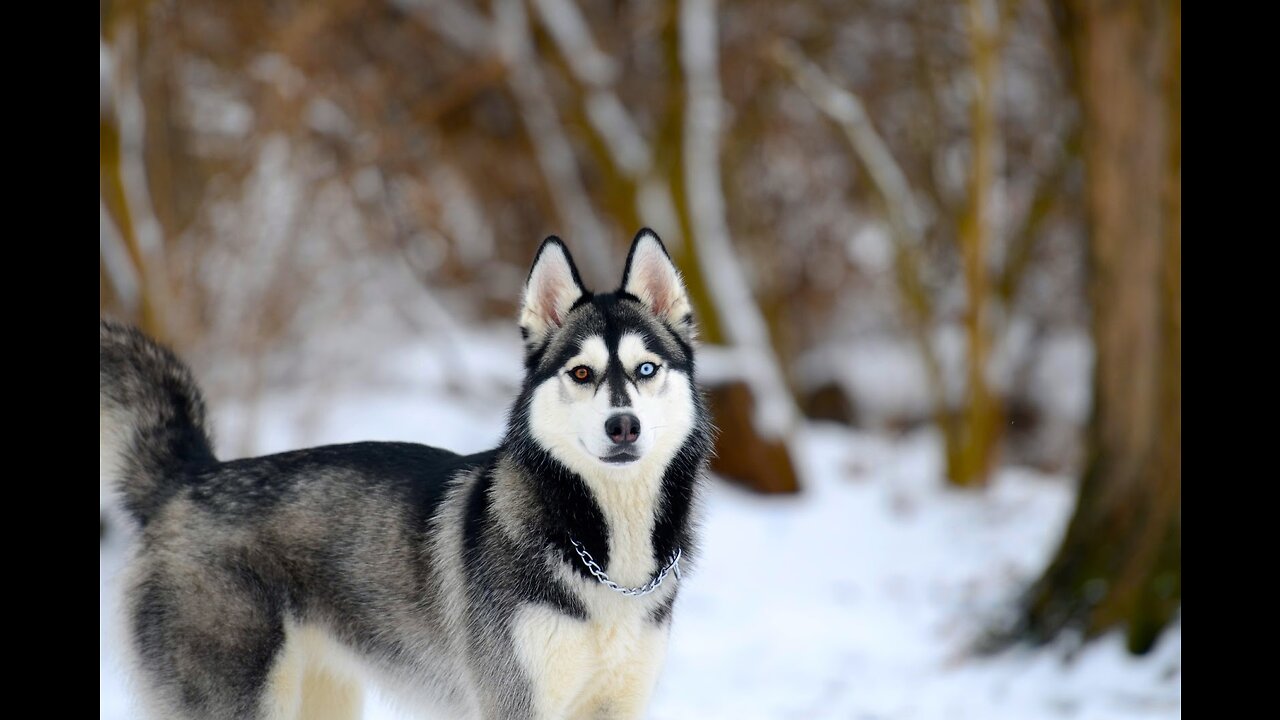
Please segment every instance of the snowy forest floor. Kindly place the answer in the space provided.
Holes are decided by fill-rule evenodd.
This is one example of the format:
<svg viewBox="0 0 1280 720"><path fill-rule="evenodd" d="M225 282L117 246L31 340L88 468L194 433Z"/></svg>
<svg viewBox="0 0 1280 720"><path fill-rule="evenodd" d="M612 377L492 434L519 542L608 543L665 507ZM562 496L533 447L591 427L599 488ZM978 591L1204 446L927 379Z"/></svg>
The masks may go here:
<svg viewBox="0 0 1280 720"><path fill-rule="evenodd" d="M1128 657L1117 634L1079 648L1015 649L993 657L974 656L968 645L999 617L1048 560L1072 508L1074 485L1067 479L1015 469L1002 470L985 492L952 491L941 481L941 445L933 432L888 439L826 424L808 424L794 440L805 490L799 497L761 498L713 478L705 496L702 555L684 576L675 613L669 655L649 716L657 720L724 718L845 718L855 720L1108 720L1181 717L1181 621L1143 658ZM373 439L417 441L469 453L495 444L517 381L518 350L510 341L482 338L436 352L426 347L398 355L391 374L368 386L331 391L319 402L315 393L287 391L271 395L257 408L251 431L254 452L263 453L322 443ZM128 691L119 648L119 587L126 540L119 532L109 535L101 550L100 632L101 718L115 720L139 717ZM219 408L215 397L213 409L220 438L244 437L248 416L231 404ZM484 393L459 392L448 368L463 367L485 387ZM404 717L371 692L365 717L381 720Z"/></svg>

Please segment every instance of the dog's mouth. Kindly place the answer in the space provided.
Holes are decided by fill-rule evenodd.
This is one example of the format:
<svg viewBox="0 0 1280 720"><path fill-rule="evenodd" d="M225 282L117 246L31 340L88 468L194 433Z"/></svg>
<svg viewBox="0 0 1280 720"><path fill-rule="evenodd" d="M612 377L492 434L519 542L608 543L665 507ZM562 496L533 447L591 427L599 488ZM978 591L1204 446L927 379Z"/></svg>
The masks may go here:
<svg viewBox="0 0 1280 720"><path fill-rule="evenodd" d="M612 465L627 465L640 459L640 455L623 448L618 448L604 456L596 456L600 461ZM585 442L580 439L578 440L584 450L590 453L591 451Z"/></svg>

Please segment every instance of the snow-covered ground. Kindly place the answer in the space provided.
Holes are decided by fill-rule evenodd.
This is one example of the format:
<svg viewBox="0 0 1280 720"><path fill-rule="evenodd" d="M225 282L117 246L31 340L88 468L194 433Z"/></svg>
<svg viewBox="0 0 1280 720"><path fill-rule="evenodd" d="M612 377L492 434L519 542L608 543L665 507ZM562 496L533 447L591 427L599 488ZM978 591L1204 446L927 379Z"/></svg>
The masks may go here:
<svg viewBox="0 0 1280 720"><path fill-rule="evenodd" d="M1047 561L1071 509L1073 488L1069 480L1007 469L981 494L950 490L941 482L939 440L929 432L896 439L861 434L833 425L807 425L794 441L806 491L797 498L759 498L714 479L706 493L703 554L685 578L675 614L669 658L650 713L654 719L759 718L846 718L854 720L989 720L1175 718L1181 717L1181 639L1179 622L1144 659L1127 656L1118 635L1090 644L1069 657L1064 647L1012 651L990 658L974 657L966 648ZM266 453L311 444L371 439L419 441L469 452L491 446L500 434L519 366L517 342L483 334L438 351L422 347L394 355L376 385L270 395L254 413L253 450ZM122 670L117 599L125 540L116 532L101 549L101 718L137 718ZM248 413L213 402L220 438L241 437ZM365 716L385 720L402 717L374 694Z"/></svg>

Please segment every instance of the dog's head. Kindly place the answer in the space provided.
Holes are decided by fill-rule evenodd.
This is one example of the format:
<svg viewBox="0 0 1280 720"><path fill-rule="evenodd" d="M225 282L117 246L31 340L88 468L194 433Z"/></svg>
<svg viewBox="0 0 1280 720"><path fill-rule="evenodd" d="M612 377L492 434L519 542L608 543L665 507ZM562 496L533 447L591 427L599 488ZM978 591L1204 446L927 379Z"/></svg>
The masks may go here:
<svg viewBox="0 0 1280 720"><path fill-rule="evenodd" d="M581 476L624 478L664 468L697 429L704 410L693 381L694 328L691 307L682 279L658 236L647 228L636 235L617 291L595 294L584 288L567 247L557 238L548 238L539 249L526 284L518 322L525 340L526 378L522 406L525 428L531 438L557 460Z"/></svg>

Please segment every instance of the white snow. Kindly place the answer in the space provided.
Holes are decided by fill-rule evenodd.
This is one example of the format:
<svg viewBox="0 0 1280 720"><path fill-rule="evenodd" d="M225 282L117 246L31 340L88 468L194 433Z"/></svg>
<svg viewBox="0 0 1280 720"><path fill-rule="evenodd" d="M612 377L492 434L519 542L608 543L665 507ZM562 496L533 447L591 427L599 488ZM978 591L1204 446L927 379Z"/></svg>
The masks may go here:
<svg viewBox="0 0 1280 720"><path fill-rule="evenodd" d="M705 495L702 552L680 581L684 586L676 607L669 657L649 716L665 720L715 718L840 718L890 720L988 720L1177 718L1181 713L1180 621L1144 659L1127 656L1118 635L1087 645L1069 659L1064 647L1016 650L993 658L974 657L966 648L1038 571L1052 551L1073 503L1071 481L1014 469L1002 471L985 493L951 491L941 482L939 438L927 432L896 439L859 433L831 425L805 424L795 440L806 491L799 497L761 498L715 479ZM255 411L257 453L321 443L369 439L410 440L470 451L492 446L502 431L507 404L519 380L518 338L475 328L459 341L386 353L387 369L367 388L312 389L266 396ZM137 718L122 672L118 594L125 539L119 532L109 535L101 553L101 718ZM220 437L234 437L246 410L212 399ZM402 717L374 695L365 716L382 720Z"/></svg>

